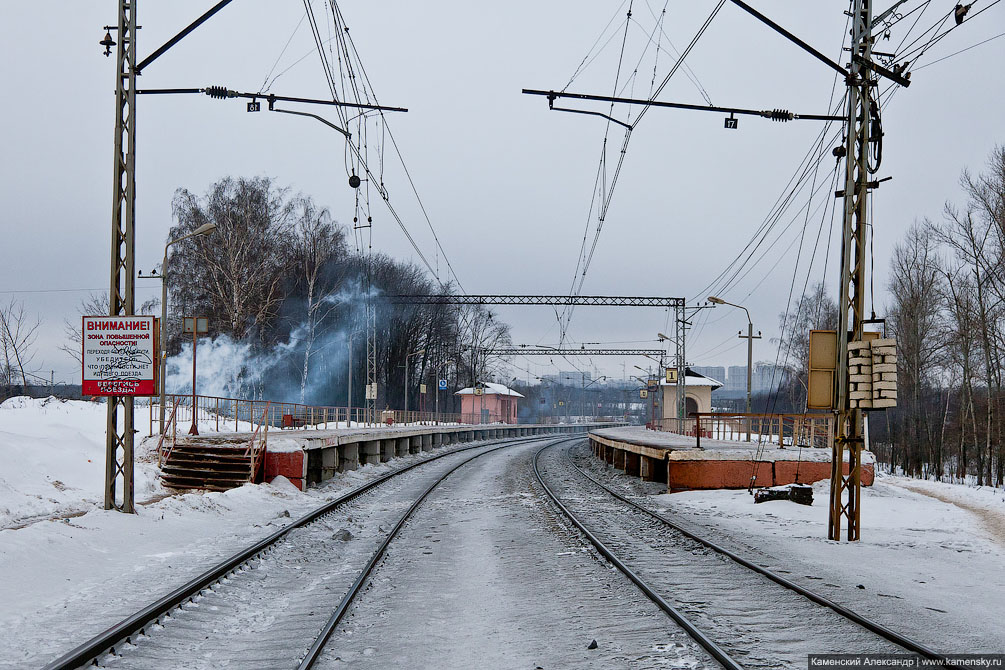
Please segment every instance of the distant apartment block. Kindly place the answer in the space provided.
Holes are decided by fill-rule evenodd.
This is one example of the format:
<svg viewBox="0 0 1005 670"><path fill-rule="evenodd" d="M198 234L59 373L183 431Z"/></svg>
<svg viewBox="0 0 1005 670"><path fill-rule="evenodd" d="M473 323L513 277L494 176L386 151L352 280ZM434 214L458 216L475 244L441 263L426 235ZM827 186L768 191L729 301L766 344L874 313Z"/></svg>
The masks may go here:
<svg viewBox="0 0 1005 670"><path fill-rule="evenodd" d="M689 366L692 370L700 374L725 384L727 380L725 367L721 366Z"/></svg>
<svg viewBox="0 0 1005 670"><path fill-rule="evenodd" d="M543 375L540 379L559 385L581 387L590 383L592 379L592 372L566 371L562 371L556 374L551 374Z"/></svg>
<svg viewBox="0 0 1005 670"><path fill-rule="evenodd" d="M736 397L746 394L747 384L747 366L729 366L727 370L728 374L724 380L704 370L714 371L721 368L710 367L693 367L693 369L725 383L718 393L725 396ZM778 389L784 379L784 369L780 366L776 366L772 364L757 364L754 368L751 381L752 394L772 393Z"/></svg>

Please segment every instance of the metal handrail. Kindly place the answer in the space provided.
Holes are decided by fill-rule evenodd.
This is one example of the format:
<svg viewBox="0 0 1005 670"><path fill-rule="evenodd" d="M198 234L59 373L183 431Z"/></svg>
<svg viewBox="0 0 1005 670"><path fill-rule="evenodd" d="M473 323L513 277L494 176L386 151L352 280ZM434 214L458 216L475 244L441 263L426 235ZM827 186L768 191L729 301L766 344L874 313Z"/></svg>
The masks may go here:
<svg viewBox="0 0 1005 670"><path fill-rule="evenodd" d="M253 483L255 482L259 464L259 457L262 451L267 449L268 421L267 422L269 408L271 403L267 402L262 414L261 419L257 425L245 452L245 456L250 456L250 472L249 481ZM265 427L261 444L256 450L255 443L259 433L263 426Z"/></svg>
<svg viewBox="0 0 1005 670"><path fill-rule="evenodd" d="M739 439L739 435L750 435L756 433L758 440L773 443L776 439L778 448L786 448L786 438L791 438L791 446L831 446L833 438L833 416L825 414L770 413L766 414L748 413L723 413L712 412L692 414L695 422L694 434L699 443L702 437L713 439Z"/></svg>
<svg viewBox="0 0 1005 670"><path fill-rule="evenodd" d="M175 399L173 404L169 422L165 424L165 431L160 437L157 448L158 458L158 467L162 467L167 460L176 445L177 428L176 415L179 404L179 400ZM162 452L164 440L167 434L167 426L171 426L172 438L171 445L166 455Z"/></svg>

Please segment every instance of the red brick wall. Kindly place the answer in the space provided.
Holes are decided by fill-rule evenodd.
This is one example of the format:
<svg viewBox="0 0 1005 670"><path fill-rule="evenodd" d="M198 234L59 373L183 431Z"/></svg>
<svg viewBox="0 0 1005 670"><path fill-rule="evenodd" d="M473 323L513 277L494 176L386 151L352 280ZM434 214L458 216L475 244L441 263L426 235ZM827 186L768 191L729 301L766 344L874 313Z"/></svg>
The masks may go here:
<svg viewBox="0 0 1005 670"><path fill-rule="evenodd" d="M302 491L305 489L306 464L305 452L300 451L292 452L267 452L265 464L265 480L270 482L277 476L284 476Z"/></svg>
<svg viewBox="0 0 1005 670"><path fill-rule="evenodd" d="M743 488L747 488L754 470L753 464L749 461L711 460L694 461L669 461L668 480L668 491L696 489ZM757 463L755 486L772 486L772 469L770 463Z"/></svg>
<svg viewBox="0 0 1005 670"><path fill-rule="evenodd" d="M704 489L735 488L747 488L754 470L753 463L746 461L710 460L697 461L669 461L668 478L668 491ZM769 462L758 463L754 485L758 487L796 483L796 470L798 465L798 483L812 483L830 478L830 463L785 461L777 461L773 464ZM874 480L873 464L862 465L862 485L871 486ZM846 463L845 470L846 475L848 470Z"/></svg>

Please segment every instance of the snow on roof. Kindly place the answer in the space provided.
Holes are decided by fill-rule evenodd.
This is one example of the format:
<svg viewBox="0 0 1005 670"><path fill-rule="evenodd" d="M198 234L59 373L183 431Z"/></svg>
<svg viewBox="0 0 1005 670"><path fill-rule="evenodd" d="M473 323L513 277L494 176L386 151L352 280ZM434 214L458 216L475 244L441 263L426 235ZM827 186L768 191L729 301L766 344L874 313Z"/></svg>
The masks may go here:
<svg viewBox="0 0 1005 670"><path fill-rule="evenodd" d="M526 397L502 384L487 382L482 382L483 394L490 395L505 395L521 398ZM456 392L455 395L474 395L474 387L468 387Z"/></svg>
<svg viewBox="0 0 1005 670"><path fill-rule="evenodd" d="M687 368L686 373L684 378L685 386L700 387L711 387L714 389L723 386L723 383ZM676 387L676 382L672 383L667 383L664 379L660 381L660 386L667 386Z"/></svg>

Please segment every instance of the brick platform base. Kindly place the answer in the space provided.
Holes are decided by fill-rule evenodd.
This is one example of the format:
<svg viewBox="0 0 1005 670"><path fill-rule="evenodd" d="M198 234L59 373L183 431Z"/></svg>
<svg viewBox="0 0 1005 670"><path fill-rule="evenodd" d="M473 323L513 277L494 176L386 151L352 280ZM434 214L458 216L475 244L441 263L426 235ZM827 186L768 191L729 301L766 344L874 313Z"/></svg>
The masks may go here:
<svg viewBox="0 0 1005 670"><path fill-rule="evenodd" d="M292 451L290 452L266 452L265 469L265 480L270 482L276 477L281 475L285 477L302 491L305 489L306 475L306 459L303 451Z"/></svg>

